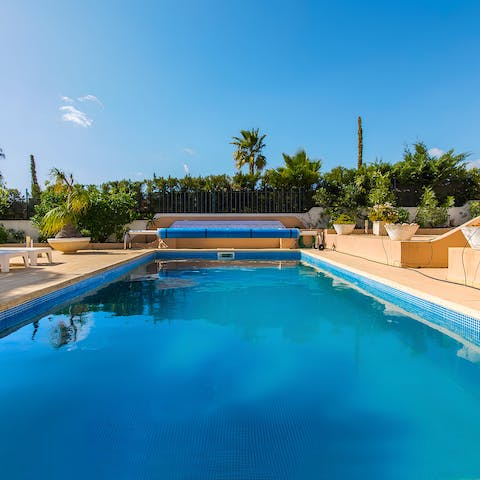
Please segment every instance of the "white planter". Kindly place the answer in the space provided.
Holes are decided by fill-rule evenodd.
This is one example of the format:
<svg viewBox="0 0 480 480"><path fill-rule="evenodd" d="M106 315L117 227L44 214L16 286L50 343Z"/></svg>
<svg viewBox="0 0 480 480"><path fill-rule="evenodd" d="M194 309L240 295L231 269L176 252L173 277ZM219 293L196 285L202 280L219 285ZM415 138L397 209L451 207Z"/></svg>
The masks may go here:
<svg viewBox="0 0 480 480"><path fill-rule="evenodd" d="M385 224L385 228L391 240L400 241L406 241L411 239L418 229L419 225L415 223L405 223L401 224Z"/></svg>
<svg viewBox="0 0 480 480"><path fill-rule="evenodd" d="M51 238L47 239L47 240L51 247L55 250L61 251L63 253L74 253L79 250L87 248L87 247L90 242L90 237L78 237L74 238Z"/></svg>
<svg viewBox="0 0 480 480"><path fill-rule="evenodd" d="M355 229L355 225L354 223L352 224L334 224L333 226L335 230L338 235L347 235L351 234L354 230Z"/></svg>
<svg viewBox="0 0 480 480"><path fill-rule="evenodd" d="M385 222L383 221L374 221L372 222L372 226L373 234L375 235L386 236L387 234L387 232L385 228Z"/></svg>
<svg viewBox="0 0 480 480"><path fill-rule="evenodd" d="M480 226L466 226L461 228L461 230L472 249L480 249Z"/></svg>

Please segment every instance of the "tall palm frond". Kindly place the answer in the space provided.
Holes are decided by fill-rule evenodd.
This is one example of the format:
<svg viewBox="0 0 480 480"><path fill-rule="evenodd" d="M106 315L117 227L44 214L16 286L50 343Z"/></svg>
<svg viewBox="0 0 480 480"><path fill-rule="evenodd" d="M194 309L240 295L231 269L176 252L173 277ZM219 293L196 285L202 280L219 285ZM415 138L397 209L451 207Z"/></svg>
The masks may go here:
<svg viewBox="0 0 480 480"><path fill-rule="evenodd" d="M255 170L259 173L266 165L266 158L262 152L266 145L264 142L266 135L259 135L259 129L244 130L241 129L240 136L234 136L231 144L237 147L233 154L236 167L239 171L244 165L249 165L249 174L254 176Z"/></svg>

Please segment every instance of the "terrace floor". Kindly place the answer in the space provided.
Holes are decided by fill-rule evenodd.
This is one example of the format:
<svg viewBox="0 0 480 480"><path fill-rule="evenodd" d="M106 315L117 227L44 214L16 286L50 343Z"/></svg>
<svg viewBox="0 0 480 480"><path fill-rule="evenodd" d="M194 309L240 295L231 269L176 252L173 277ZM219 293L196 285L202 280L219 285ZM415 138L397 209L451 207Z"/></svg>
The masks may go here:
<svg viewBox="0 0 480 480"><path fill-rule="evenodd" d="M73 255L63 255L58 252L53 252L53 264L49 265L44 258L39 258L39 265L26 269L20 265L11 264L10 273L0 273L0 311L4 310L57 289L138 257L151 253L152 249L140 249L138 250L101 250L83 251ZM446 280L447 268L425 268L419 269L394 267L330 250L319 251L307 248L306 251L325 260L365 275L392 286L424 297L448 307L475 317L480 318L480 289L454 284Z"/></svg>

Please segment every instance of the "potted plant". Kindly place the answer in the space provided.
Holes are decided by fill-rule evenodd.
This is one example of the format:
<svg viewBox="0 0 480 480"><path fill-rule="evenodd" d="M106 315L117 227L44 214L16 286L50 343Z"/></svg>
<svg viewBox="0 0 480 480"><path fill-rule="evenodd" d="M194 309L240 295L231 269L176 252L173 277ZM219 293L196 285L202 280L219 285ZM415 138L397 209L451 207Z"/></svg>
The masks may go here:
<svg viewBox="0 0 480 480"><path fill-rule="evenodd" d="M373 235L387 235L387 232L385 228L385 223L394 223L398 221L398 213L395 207L391 203L387 202L382 204L376 204L370 208L368 215L368 219L373 222Z"/></svg>
<svg viewBox="0 0 480 480"><path fill-rule="evenodd" d="M393 223L385 223L385 228L391 240L398 241L406 241L411 239L420 226L416 223L409 223L409 213L406 209L400 208L397 211L397 220Z"/></svg>
<svg viewBox="0 0 480 480"><path fill-rule="evenodd" d="M335 230L338 235L347 235L351 234L354 230L355 226L355 221L352 215L343 213L338 215L333 222L333 226Z"/></svg>
<svg viewBox="0 0 480 480"><path fill-rule="evenodd" d="M72 175L67 176L65 173L57 169L53 169L52 174L55 180L53 187L53 191L57 198L55 205L51 207L39 221L39 226L42 234L47 237L55 234L55 238L46 238L51 247L64 253L73 253L81 249L86 248L90 241L90 237L84 237L77 229L79 220L81 215L87 208L89 204L89 199L87 191L81 186L74 183Z"/></svg>

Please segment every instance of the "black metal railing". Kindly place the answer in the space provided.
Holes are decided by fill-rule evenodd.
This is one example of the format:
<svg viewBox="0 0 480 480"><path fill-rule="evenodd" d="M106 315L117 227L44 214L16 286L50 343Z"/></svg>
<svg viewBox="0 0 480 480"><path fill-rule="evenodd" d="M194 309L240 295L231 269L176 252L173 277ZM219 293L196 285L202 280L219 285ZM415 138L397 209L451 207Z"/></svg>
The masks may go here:
<svg viewBox="0 0 480 480"><path fill-rule="evenodd" d="M152 213L204 213L209 214L222 213L300 213L308 211L314 204L312 197L314 192L299 189L283 190L237 190L230 189L214 191L191 191L187 192L177 191L144 193L139 191L136 199L137 203L136 210L140 215ZM27 196L16 198L0 217L4 219L28 219L35 214L35 206L39 201Z"/></svg>
<svg viewBox="0 0 480 480"><path fill-rule="evenodd" d="M305 192L300 189L292 190L233 190L211 191L179 192L161 192L152 194L150 207L157 213L298 213L308 211L313 205L312 192Z"/></svg>

